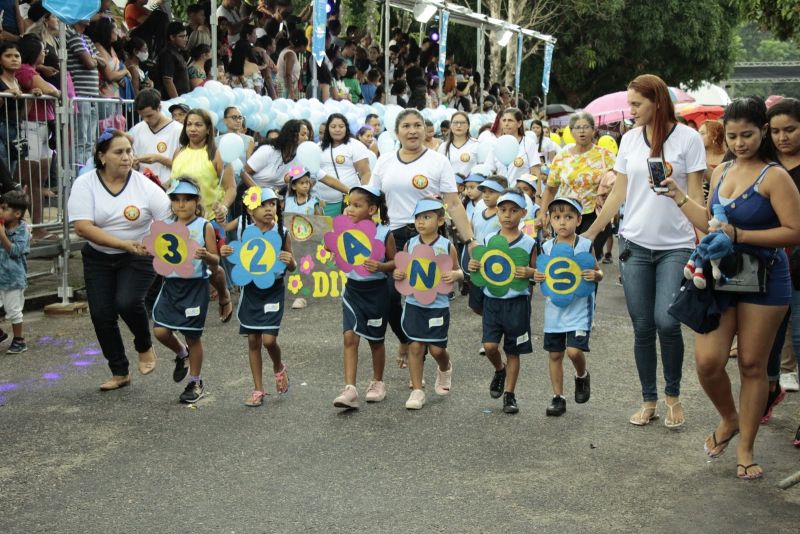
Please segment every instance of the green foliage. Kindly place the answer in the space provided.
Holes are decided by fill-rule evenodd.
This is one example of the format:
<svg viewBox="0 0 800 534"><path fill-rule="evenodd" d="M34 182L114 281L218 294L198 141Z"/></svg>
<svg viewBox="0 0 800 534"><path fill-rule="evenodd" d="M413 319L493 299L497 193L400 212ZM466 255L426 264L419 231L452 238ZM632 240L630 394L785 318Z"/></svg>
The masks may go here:
<svg viewBox="0 0 800 534"><path fill-rule="evenodd" d="M800 44L800 3L796 0L739 0L735 2L739 7L742 20L746 22L755 21L761 29L773 33L779 40L794 40Z"/></svg>
<svg viewBox="0 0 800 534"><path fill-rule="evenodd" d="M776 39L774 34L760 30L755 23L750 23L739 28L736 38L737 53L735 58L739 62L765 62L788 61L800 61L800 45L792 41L781 41ZM794 95L800 94L800 83L777 82L775 83L735 83L729 94L738 96L747 95L754 95L765 97L773 94Z"/></svg>

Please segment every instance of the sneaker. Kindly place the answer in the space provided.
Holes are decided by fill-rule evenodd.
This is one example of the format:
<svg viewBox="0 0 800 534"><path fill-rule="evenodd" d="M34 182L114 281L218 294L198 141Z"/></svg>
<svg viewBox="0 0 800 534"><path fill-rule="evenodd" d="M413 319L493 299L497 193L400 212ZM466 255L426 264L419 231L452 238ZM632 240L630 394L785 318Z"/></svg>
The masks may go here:
<svg viewBox="0 0 800 534"><path fill-rule="evenodd" d="M178 356L175 357L175 367L173 373L173 378L174 382L179 383L187 376L188 372L188 354L186 357L182 357Z"/></svg>
<svg viewBox="0 0 800 534"><path fill-rule="evenodd" d="M339 396L334 401L334 406L338 408L351 409L357 409L359 406L359 399L357 389L352 385L346 385Z"/></svg>
<svg viewBox="0 0 800 534"><path fill-rule="evenodd" d="M519 411L516 400L514 392L504 392L503 408L503 412L509 414L515 414Z"/></svg>
<svg viewBox="0 0 800 534"><path fill-rule="evenodd" d="M189 382L184 391L180 396L180 402L187 403L187 404L194 403L204 396L204 385L202 380L197 381L193 381Z"/></svg>
<svg viewBox="0 0 800 534"><path fill-rule="evenodd" d="M590 396L590 376L587 370L585 378L575 377L575 402L579 404L585 403L589 400Z"/></svg>
<svg viewBox="0 0 800 534"><path fill-rule="evenodd" d="M800 388L800 383L798 383L798 376L797 372L792 372L788 373L781 373L779 383L787 392L797 392Z"/></svg>
<svg viewBox="0 0 800 534"><path fill-rule="evenodd" d="M412 391L408 399L405 404L405 408L413 410L419 410L424 406L426 398L423 390L418 389Z"/></svg>
<svg viewBox="0 0 800 534"><path fill-rule="evenodd" d="M0 331L0 343L4 342L5 341L9 338L9 335L5 332L1 330Z"/></svg>
<svg viewBox="0 0 800 534"><path fill-rule="evenodd" d="M485 356L486 352L484 347L482 345L481 348L479 350L479 355Z"/></svg>
<svg viewBox="0 0 800 534"><path fill-rule="evenodd" d="M767 405L760 422L763 424L770 421L774 408L784 400L786 396L786 392L784 388L778 385L774 391L770 392L769 391Z"/></svg>
<svg viewBox="0 0 800 534"><path fill-rule="evenodd" d="M499 398L502 396L504 389L506 377L506 369L505 367L499 371L495 371L494 376L490 384L489 390L491 398Z"/></svg>
<svg viewBox="0 0 800 534"><path fill-rule="evenodd" d="M452 361L447 371L441 371L437 365L436 369L435 392L439 395L449 395L451 387L452 371Z"/></svg>
<svg viewBox="0 0 800 534"><path fill-rule="evenodd" d="M369 385L366 393L365 398L368 403L380 402L384 400L386 396L386 390L385 385L383 381L378 381L372 380Z"/></svg>
<svg viewBox="0 0 800 534"><path fill-rule="evenodd" d="M451 291L448 295L449 300L451 301L455 300L456 296L456 292L455 291Z"/></svg>
<svg viewBox="0 0 800 534"><path fill-rule="evenodd" d="M296 310L297 309L303 309L307 307L307 302L305 298L299 297L301 298L296 298L293 302L291 308Z"/></svg>
<svg viewBox="0 0 800 534"><path fill-rule="evenodd" d="M566 401L564 397L560 396L554 396L546 410L546 416L559 416L563 415L566 411Z"/></svg>
<svg viewBox="0 0 800 534"><path fill-rule="evenodd" d="M9 354L19 354L27 351L28 349L24 339L20 338L14 338L11 344L6 352Z"/></svg>
<svg viewBox="0 0 800 534"><path fill-rule="evenodd" d="M613 263L613 261L611 253L605 253L604 257L603 255L602 263L605 264L609 264Z"/></svg>

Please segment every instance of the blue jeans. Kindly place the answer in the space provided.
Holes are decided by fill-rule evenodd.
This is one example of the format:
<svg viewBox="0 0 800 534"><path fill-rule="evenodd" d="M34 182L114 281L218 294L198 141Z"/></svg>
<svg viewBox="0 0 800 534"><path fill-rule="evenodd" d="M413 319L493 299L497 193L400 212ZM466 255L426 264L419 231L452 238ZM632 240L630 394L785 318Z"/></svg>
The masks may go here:
<svg viewBox="0 0 800 534"><path fill-rule="evenodd" d="M683 281L683 269L691 253L691 249L651 250L620 238L620 250L630 250L630 256L621 266L623 286L628 310L634 330L634 354L645 402L658 400L656 372L657 367L656 334L659 338L664 377L666 382L665 393L669 396L679 396L684 352L684 346L680 323L668 314L668 309Z"/></svg>
<svg viewBox="0 0 800 534"><path fill-rule="evenodd" d="M91 156L98 134L98 126L99 118L97 104L93 102L79 101L77 104L75 147L76 162L79 166L83 166Z"/></svg>

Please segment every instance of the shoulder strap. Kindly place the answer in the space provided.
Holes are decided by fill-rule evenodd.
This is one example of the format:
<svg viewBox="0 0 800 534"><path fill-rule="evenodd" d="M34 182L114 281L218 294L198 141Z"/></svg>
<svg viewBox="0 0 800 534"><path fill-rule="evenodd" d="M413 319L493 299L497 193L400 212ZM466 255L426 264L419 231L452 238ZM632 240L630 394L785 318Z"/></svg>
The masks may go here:
<svg viewBox="0 0 800 534"><path fill-rule="evenodd" d="M341 181L338 172L338 168L335 162L333 155L333 150L334 148L331 144L330 149L330 155L331 161L333 165L337 180Z"/></svg>
<svg viewBox="0 0 800 534"><path fill-rule="evenodd" d="M760 185L764 178L765 178L766 174L770 168L777 165L777 163L773 162L768 162L764 167L756 180L754 184L755 189L756 188Z"/></svg>

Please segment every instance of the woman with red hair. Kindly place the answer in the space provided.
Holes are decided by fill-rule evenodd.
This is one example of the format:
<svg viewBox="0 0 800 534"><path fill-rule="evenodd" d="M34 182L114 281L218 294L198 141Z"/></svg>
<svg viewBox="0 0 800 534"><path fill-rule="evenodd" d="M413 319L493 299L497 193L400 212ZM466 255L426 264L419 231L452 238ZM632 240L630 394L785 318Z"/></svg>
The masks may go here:
<svg viewBox="0 0 800 534"><path fill-rule="evenodd" d="M603 210L583 236L592 240L602 231L625 201L625 215L619 232L622 279L627 306L634 330L634 354L642 389L643 405L629 420L633 425L644 426L657 418L656 336L659 340L664 377L667 412L664 422L668 428L681 427L685 421L683 409L679 399L684 349L680 323L666 312L683 282L683 268L695 246L695 232L692 224L672 199L653 191L648 166L648 158L656 157L662 160L666 177L671 178L699 204L703 204L702 182L706 166L704 146L700 134L688 126L677 123L667 85L657 76L645 74L637 77L628 85L628 100L635 126L622 137L614 169L617 175L615 186L605 203Z"/></svg>
<svg viewBox="0 0 800 534"><path fill-rule="evenodd" d="M699 131L705 147L706 161L707 169L705 175L705 181L704 188L709 183L711 175L716 167L721 163L725 154L724 139L724 129L721 123L715 120L707 120L700 125Z"/></svg>

